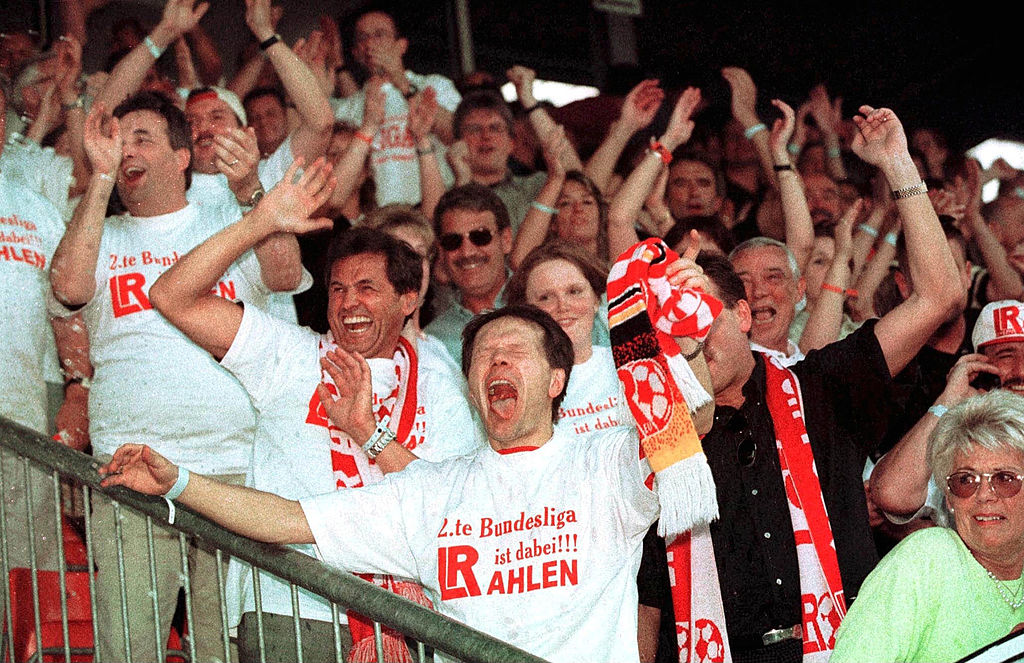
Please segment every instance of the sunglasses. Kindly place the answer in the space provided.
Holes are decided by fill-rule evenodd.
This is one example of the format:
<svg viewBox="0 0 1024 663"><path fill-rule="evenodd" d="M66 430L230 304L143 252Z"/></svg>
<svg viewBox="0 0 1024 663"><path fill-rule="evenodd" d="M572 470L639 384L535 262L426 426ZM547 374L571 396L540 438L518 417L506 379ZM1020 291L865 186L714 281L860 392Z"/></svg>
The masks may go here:
<svg viewBox="0 0 1024 663"><path fill-rule="evenodd" d="M990 487L999 498L1010 498L1016 496L1021 490L1024 475L1008 470L1001 470L989 473L981 473L964 470L950 474L946 479L947 486L953 495L962 499L966 499L975 495L982 483L982 479L987 479Z"/></svg>
<svg viewBox="0 0 1024 663"><path fill-rule="evenodd" d="M479 228L471 231L465 235L457 233L446 233L441 235L439 239L440 246L446 251L454 251L460 248L463 244L465 237L468 237L470 242L477 247L484 247L489 245L493 241L494 236L490 230L486 228Z"/></svg>

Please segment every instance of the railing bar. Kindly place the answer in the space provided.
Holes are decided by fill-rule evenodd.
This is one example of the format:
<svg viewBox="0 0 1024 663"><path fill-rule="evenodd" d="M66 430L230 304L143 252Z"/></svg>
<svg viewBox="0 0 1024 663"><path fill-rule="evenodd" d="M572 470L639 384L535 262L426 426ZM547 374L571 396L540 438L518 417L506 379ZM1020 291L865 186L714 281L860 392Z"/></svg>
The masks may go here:
<svg viewBox="0 0 1024 663"><path fill-rule="evenodd" d="M85 529L86 537L85 536L88 577L88 583L90 594L90 605L93 639L94 661L101 663L101 656L99 650L99 632L97 611L95 577L94 569L93 540L91 516L91 491L89 486L82 484Z"/></svg>
<svg viewBox="0 0 1024 663"><path fill-rule="evenodd" d="M59 473L52 470L51 475L53 483L56 532L56 539L58 550L58 582L60 594L61 621L64 649L64 655L65 663L71 663L70 639L66 579L65 574L67 570L66 565L63 531L61 488Z"/></svg>
<svg viewBox="0 0 1024 663"><path fill-rule="evenodd" d="M10 576L10 564L8 548L6 508L6 494L0 501L0 566L3 572L3 592L4 600L6 633L13 633L13 613L11 604L9 580ZM0 448L0 487L7 488L5 453ZM7 646L7 660L14 661L13 637L6 638Z"/></svg>
<svg viewBox="0 0 1024 663"><path fill-rule="evenodd" d="M120 503L116 500L112 500L112 504L115 529L115 540L118 568L119 586L121 597L121 613L126 661L132 661L127 602L127 588L124 561L123 538L120 510Z"/></svg>
<svg viewBox="0 0 1024 663"><path fill-rule="evenodd" d="M334 638L335 654L335 663L345 663L342 649L340 619L338 605L333 602L331 603L332 625Z"/></svg>
<svg viewBox="0 0 1024 663"><path fill-rule="evenodd" d="M193 612L193 605L191 589L191 581L188 560L188 546L185 533L179 532L178 536L182 583L184 591L186 616L185 614L185 621L189 628L188 639L188 652L190 661L196 661L195 644L195 624ZM182 637L182 643L186 638Z"/></svg>
<svg viewBox="0 0 1024 663"><path fill-rule="evenodd" d="M263 619L262 598L259 568L255 565L251 565L251 571L253 575L254 589L254 604L257 628L258 644L260 663L266 663L265 638Z"/></svg>
<svg viewBox="0 0 1024 663"><path fill-rule="evenodd" d="M374 621L374 639L377 656L377 663L384 663L383 637L381 624L377 621Z"/></svg>
<svg viewBox="0 0 1024 663"><path fill-rule="evenodd" d="M164 661L162 638L161 634L159 592L157 578L157 563L154 542L153 522L151 517L146 515L146 531L151 590L150 594L152 601L156 661Z"/></svg>
<svg viewBox="0 0 1024 663"><path fill-rule="evenodd" d="M230 640L226 602L226 596L225 581L223 569L223 553L218 547L215 551L216 579L217 583L221 624L222 642L224 649L224 661L231 661L230 646ZM194 642L197 638L198 634L198 629L191 629L196 624L190 621L190 642ZM196 556L203 554L203 551L199 550L197 544ZM195 660L194 651L192 660Z"/></svg>
<svg viewBox="0 0 1024 663"><path fill-rule="evenodd" d="M418 659L419 663L426 663L426 649L424 643L417 641L417 649Z"/></svg>
<svg viewBox="0 0 1024 663"><path fill-rule="evenodd" d="M245 562L258 564L264 571L309 590L332 602L347 606L371 619L376 619L454 658L470 661L537 663L543 660L518 648L394 594L347 573L323 564L314 557L279 546L257 542L234 534L201 517L179 504L174 529L203 538L212 547L219 548ZM43 465L74 477L97 492L114 497L126 506L159 519L166 518L166 505L162 498L143 495L120 487L102 488L96 470L101 464L98 460L57 443L23 426L0 416L0 444Z"/></svg>
<svg viewBox="0 0 1024 663"><path fill-rule="evenodd" d="M33 498L30 474L30 463L28 457L22 457L25 492L25 502L27 521L30 573L32 590L34 626L37 646L37 650L40 654L40 660L42 660L42 635L40 609L38 570L35 547L35 530L34 515L32 511Z"/></svg>
<svg viewBox="0 0 1024 663"><path fill-rule="evenodd" d="M298 588L294 583L290 583L294 632L295 632L296 652L296 663L304 663L303 659L302 644Z"/></svg>

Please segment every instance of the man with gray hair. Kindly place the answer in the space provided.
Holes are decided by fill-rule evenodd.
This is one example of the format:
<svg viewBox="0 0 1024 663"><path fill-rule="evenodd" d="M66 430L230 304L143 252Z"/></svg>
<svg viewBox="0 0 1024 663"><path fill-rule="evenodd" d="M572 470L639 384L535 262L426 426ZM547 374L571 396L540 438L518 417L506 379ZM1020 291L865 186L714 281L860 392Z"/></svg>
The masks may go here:
<svg viewBox="0 0 1024 663"><path fill-rule="evenodd" d="M752 321L749 334L752 349L766 353L788 366L804 358L796 343L789 339L788 333L797 312L804 307L805 282L793 253L783 242L766 237L755 237L740 244L728 256L738 276L742 279L751 311Z"/></svg>

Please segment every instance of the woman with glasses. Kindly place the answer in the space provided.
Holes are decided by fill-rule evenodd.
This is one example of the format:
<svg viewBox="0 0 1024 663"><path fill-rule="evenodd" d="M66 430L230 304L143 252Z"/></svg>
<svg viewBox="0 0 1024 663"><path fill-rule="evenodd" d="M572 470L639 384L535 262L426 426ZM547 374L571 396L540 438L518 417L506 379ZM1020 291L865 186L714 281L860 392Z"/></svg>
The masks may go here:
<svg viewBox="0 0 1024 663"><path fill-rule="evenodd" d="M942 415L929 441L928 460L935 482L943 486L955 529L936 527L917 531L898 545L868 577L839 630L832 661L953 661L1001 638L1024 621L1024 494L1020 493L1024 476L1024 399L1008 390L997 390L968 399Z"/></svg>

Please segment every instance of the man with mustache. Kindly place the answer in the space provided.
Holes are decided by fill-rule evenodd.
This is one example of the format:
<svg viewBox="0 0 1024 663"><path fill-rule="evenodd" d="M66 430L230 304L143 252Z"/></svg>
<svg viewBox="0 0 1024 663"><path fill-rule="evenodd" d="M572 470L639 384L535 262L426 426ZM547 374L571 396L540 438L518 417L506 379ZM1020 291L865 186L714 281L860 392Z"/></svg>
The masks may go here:
<svg viewBox="0 0 1024 663"><path fill-rule="evenodd" d="M835 181L827 175L820 173L806 173L802 175L807 203L813 224L830 223L838 220L841 212L841 201L839 188Z"/></svg>
<svg viewBox="0 0 1024 663"><path fill-rule="evenodd" d="M950 371L943 390L925 414L889 452L880 459L871 476L871 496L874 503L895 523L904 524L921 517L929 517L940 525L947 525L950 521L944 502L943 492L931 479L926 460L928 438L944 412L965 399L995 388L1006 389L1018 395L1024 394L1024 301L1003 300L986 305L979 315L972 334L972 340L975 352L961 356Z"/></svg>
<svg viewBox="0 0 1024 663"><path fill-rule="evenodd" d="M512 247L512 234L509 216L504 203L490 188L481 184L472 183L452 189L442 196L435 210L434 220L440 248L440 265L447 271L457 291L457 300L452 302L450 308L431 322L423 331L440 339L457 364L461 359L462 347L462 330L474 315L504 306L504 289L509 273L505 260Z"/></svg>

